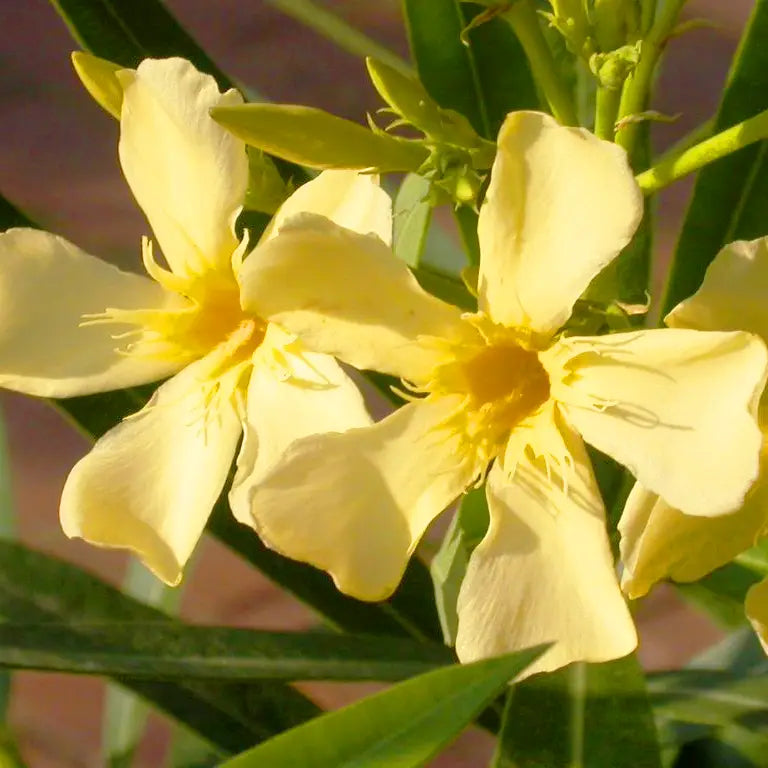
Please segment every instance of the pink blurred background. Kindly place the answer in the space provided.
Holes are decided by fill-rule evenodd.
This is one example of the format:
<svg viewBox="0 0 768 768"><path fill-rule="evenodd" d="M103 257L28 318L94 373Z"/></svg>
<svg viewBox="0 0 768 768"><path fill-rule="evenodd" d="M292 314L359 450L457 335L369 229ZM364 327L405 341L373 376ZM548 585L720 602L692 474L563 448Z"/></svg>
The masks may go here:
<svg viewBox="0 0 768 768"><path fill-rule="evenodd" d="M68 62L75 45L61 20L45 0L1 1L0 8L2 78L0 82L0 190L39 222L97 255L137 269L140 236L148 230L122 179L116 156L117 126L92 101L79 84ZM358 121L380 105L360 62L264 2L168 0L167 5L227 73L273 100L310 104ZM33 546L81 564L116 584L120 582L127 559L65 538L58 525L57 501L69 467L88 449L86 441L45 404L18 395L2 393L13 469L13 489L22 540ZM24 673L16 675L10 721L29 766L45 768L88 768L98 765L103 685L98 679ZM752 3L748 0L690 0L685 15L710 19L715 26L688 32L671 43L655 107L666 113L683 113L676 123L655 128L656 143L661 148L712 115L732 54ZM303 628L312 625L312 615L215 542L205 540L194 570L185 587L181 614L190 621L275 629ZM639 610L642 661L650 668L677 666L720 635L703 616L681 604L671 591L661 588ZM324 4L403 56L408 54L397 1L338 0ZM490 750L489 740L480 732L467 734L433 764L437 768L461 768L483 764ZM664 260L684 211L690 183L682 183L660 197L659 210L663 233L657 258ZM136 766L159 766L167 738L162 717L153 718ZM307 690L326 705L339 705L371 687L316 685Z"/></svg>

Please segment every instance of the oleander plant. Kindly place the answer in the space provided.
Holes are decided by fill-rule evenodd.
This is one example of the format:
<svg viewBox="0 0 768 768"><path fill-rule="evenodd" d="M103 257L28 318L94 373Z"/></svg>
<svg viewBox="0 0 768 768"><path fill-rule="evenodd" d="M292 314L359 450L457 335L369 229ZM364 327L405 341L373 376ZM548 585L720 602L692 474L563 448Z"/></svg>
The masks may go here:
<svg viewBox="0 0 768 768"><path fill-rule="evenodd" d="M467 765L494 768L761 768L768 760L768 362L768 0L754 0L713 118L661 153L654 151L654 127L677 118L660 109L654 94L665 53L699 25L680 0L403 0L398 8L411 55L403 59L350 24L332 3L286 0L274 4L350 53L377 93L379 108L353 121L312 106L265 101L250 83L233 82L158 0L50 0L73 37L72 70L113 128L119 169L146 223L131 265L117 267L111 254L92 255L3 197L0 212L0 388L47 401L91 439L91 448L70 468L57 508L62 532L91 546L127 552L132 560L125 581L111 583L19 541L5 501L0 543L0 711L12 700L15 669L97 676L108 680L100 765L137 766L148 711L157 710L168 722L167 768L407 768ZM202 537L214 537L312 612L312 627L294 631L192 624L178 614L178 599ZM647 671L636 621L647 595L662 582L720 626L720 640L675 669ZM693 193L673 249L660 245L657 194L690 175ZM343 708L324 708L315 681L379 683ZM30 765L10 719L2 732L0 764ZM481 733L466 763L442 754L467 727ZM218 573L200 573L216 595Z"/></svg>

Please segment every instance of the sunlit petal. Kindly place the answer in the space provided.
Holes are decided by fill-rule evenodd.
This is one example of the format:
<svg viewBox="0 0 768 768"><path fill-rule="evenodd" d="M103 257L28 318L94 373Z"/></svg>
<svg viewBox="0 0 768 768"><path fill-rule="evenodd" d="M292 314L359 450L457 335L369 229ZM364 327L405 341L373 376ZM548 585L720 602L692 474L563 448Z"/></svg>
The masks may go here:
<svg viewBox="0 0 768 768"><path fill-rule="evenodd" d="M126 324L95 324L82 326L83 315L102 313L108 306L129 309L161 308L174 298L148 278L125 272L86 253L64 239L42 231L27 229L12 229L0 235L0 386L33 395L48 397L66 397L123 388L163 378L178 369L174 363L124 355L115 352L126 343L114 337L134 329Z"/></svg>
<svg viewBox="0 0 768 768"><path fill-rule="evenodd" d="M158 389L148 407L124 421L99 440L88 454L75 465L66 482L60 508L61 524L66 534L101 546L131 550L162 580L170 584L178 583L184 566L201 534L215 502L225 482L241 430L239 419L232 404L215 398L206 403L205 381L197 378L208 363L203 359L187 368Z"/></svg>
<svg viewBox="0 0 768 768"><path fill-rule="evenodd" d="M392 241L392 202L388 195L380 186L378 176L347 170L325 170L314 179L300 186L283 204L273 218L262 239L273 236L290 217L303 213L310 213L324 216L339 225L362 234L375 234L389 246Z"/></svg>
<svg viewBox="0 0 768 768"><path fill-rule="evenodd" d="M643 200L623 150L585 130L560 126L552 117L536 112L512 112L506 119L498 137L498 150L492 170L490 185L479 216L480 258L479 306L497 322L511 326L523 326L547 336L567 321L574 303L598 272L609 263L630 240L642 216Z"/></svg>
<svg viewBox="0 0 768 768"><path fill-rule="evenodd" d="M753 488L742 508L730 514L709 518L685 515L642 487L639 483L635 485L627 500L619 525L621 536L620 546L624 570L622 574L622 588L631 599L642 596L658 581L669 578L682 582L694 581L732 560L737 555L755 545L760 536L768 531L768 485L764 481Z"/></svg>
<svg viewBox="0 0 768 768"><path fill-rule="evenodd" d="M573 352L564 381L553 386L553 396L561 402L574 426L588 442L626 466L644 487L664 498L670 505L688 514L709 516L723 514L738 509L757 474L762 437L755 418L757 401L766 378L766 348L756 336L740 332L721 333L679 329L661 329L611 335L593 339L572 337L558 343L560 350Z"/></svg>
<svg viewBox="0 0 768 768"><path fill-rule="evenodd" d="M278 329L270 325L266 338L256 354L247 394L246 415L243 441L230 494L230 505L235 516L245 524L253 525L249 497L253 488L277 461L292 442L309 435L343 431L372 424L362 397L354 383L332 357L303 350L299 342L286 343Z"/></svg>
<svg viewBox="0 0 768 768"><path fill-rule="evenodd" d="M165 257L173 271L181 275L199 274L209 269L228 269L237 242L233 232L234 219L244 199L248 178L248 165L244 144L213 121L209 115L210 107L243 103L241 96L233 89L221 95L214 78L199 72L185 59L144 60L136 70L123 70L117 74L124 88L119 153L124 173L136 199L149 221Z"/></svg>
<svg viewBox="0 0 768 768"><path fill-rule="evenodd" d="M408 559L427 526L473 480L474 470L464 461L458 438L440 427L456 405L454 397L433 402L423 401L408 404L376 425L339 434L316 435L294 443L274 470L252 491L250 500L255 526L265 543L283 554L330 572L339 590L363 600L383 600L397 587Z"/></svg>
<svg viewBox="0 0 768 768"><path fill-rule="evenodd" d="M420 336L430 336L448 340L477 334L461 317L460 310L435 298L422 289L408 269L378 237L360 235L337 226L324 218L307 214L293 219L245 261L240 275L244 308L277 323L299 336L309 348L332 355L360 369L373 369L418 382L424 380L443 359L443 349L421 343Z"/></svg>
<svg viewBox="0 0 768 768"><path fill-rule="evenodd" d="M695 294L682 302L670 312L664 321L671 327L707 330L743 330L753 332L768 341L768 237L752 241L735 241L721 250L707 269L703 283Z"/></svg>
<svg viewBox="0 0 768 768"><path fill-rule="evenodd" d="M555 645L534 665L526 669L525 675L553 670L577 660L597 662L623 657L634 649L637 641L633 623L619 589L607 535L602 502L581 440L567 428L561 430L561 454L571 456L573 469L547 467L541 458L534 459L529 449L520 457L512 479L497 463L488 475L487 492L491 522L487 535L471 556L458 601L459 625L456 647L460 659L464 662L523 649L539 643L555 641Z"/></svg>

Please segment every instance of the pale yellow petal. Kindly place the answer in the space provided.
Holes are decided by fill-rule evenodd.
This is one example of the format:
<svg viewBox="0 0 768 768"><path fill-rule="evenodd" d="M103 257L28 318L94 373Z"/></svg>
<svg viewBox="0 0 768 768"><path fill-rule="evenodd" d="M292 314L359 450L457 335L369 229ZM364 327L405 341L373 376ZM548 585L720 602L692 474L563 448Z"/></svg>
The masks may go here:
<svg viewBox="0 0 768 768"><path fill-rule="evenodd" d="M254 357L254 365L248 389L243 441L229 498L232 511L240 522L251 525L253 521L249 499L253 488L275 464L291 443L309 435L343 431L372 424L362 396L355 384L332 357L303 350L299 342L286 342L285 337L275 326L270 325L265 339Z"/></svg>
<svg viewBox="0 0 768 768"><path fill-rule="evenodd" d="M573 304L592 280L629 242L642 217L643 199L623 150L585 130L560 126L552 117L536 112L515 112L508 115L499 134L497 155L492 168L490 185L479 216L480 259L479 307L504 326L524 326L546 336L553 332L569 318Z"/></svg>
<svg viewBox="0 0 768 768"><path fill-rule="evenodd" d="M330 573L340 590L361 600L382 600L396 589L410 556L428 524L472 482L475 471L463 461L458 437L439 427L457 404L455 397L433 402L421 401L408 404L372 427L309 437L292 444L276 467L252 491L250 501L255 529L268 546L289 557L309 563Z"/></svg>
<svg viewBox="0 0 768 768"><path fill-rule="evenodd" d="M768 341L768 237L752 241L736 241L724 247L707 269L702 285L694 295L677 305L664 319L670 327L706 330L743 330L753 332Z"/></svg>
<svg viewBox="0 0 768 768"><path fill-rule="evenodd" d="M695 581L732 560L737 555L755 545L760 536L768 532L768 484L763 481L758 483L750 492L743 507L732 513L712 518L706 518L683 514L637 483L629 495L618 527L621 534L620 550L624 568L622 575L622 588L630 598L642 597L656 582L667 578L682 582Z"/></svg>
<svg viewBox="0 0 768 768"><path fill-rule="evenodd" d="M136 199L149 221L165 257L173 271L181 275L198 274L211 269L228 270L237 242L233 230L234 220L243 202L248 180L248 165L244 144L213 121L209 115L210 107L243 103L241 97L234 89L221 94L214 79L197 71L192 64L182 59L144 60L136 70L123 70L116 75L124 88L119 153L124 173Z"/></svg>
<svg viewBox="0 0 768 768"><path fill-rule="evenodd" d="M338 225L362 234L375 234L389 246L392 241L392 203L388 194L380 187L378 175L360 173L350 170L325 170L314 179L302 185L287 199L276 213L261 240L272 237L290 217L303 213L311 213L324 216Z"/></svg>
<svg viewBox="0 0 768 768"><path fill-rule="evenodd" d="M553 670L575 661L601 662L621 657L633 651L637 642L634 625L620 591L606 531L603 506L583 444L572 431L561 427L561 454L572 458L572 470L563 472L564 466L547 468L544 461L527 451L520 457L513 478L497 463L488 475L487 492L491 522L487 535L471 556L458 601L459 626L456 644L457 655L464 662L511 652L545 642L556 643L524 675Z"/></svg>
<svg viewBox="0 0 768 768"><path fill-rule="evenodd" d="M561 401L572 423L588 442L626 466L643 486L687 514L709 516L725 514L738 508L757 475L762 437L755 418L757 401L766 377L766 349L758 337L741 332L720 333L681 329L661 329L611 335L595 339L571 337L560 342L551 352L572 354L564 381L553 384L552 396Z"/></svg>
<svg viewBox="0 0 768 768"><path fill-rule="evenodd" d="M205 395L199 375L208 362L204 359L191 365L158 389L148 407L124 421L99 440L88 454L75 465L66 482L61 500L60 515L63 530L69 537L80 537L91 543L110 548L124 548L138 555L149 569L169 585L179 583L184 566L202 533L213 506L225 483L241 430L233 404L214 399L206 411L204 404Z"/></svg>
<svg viewBox="0 0 768 768"><path fill-rule="evenodd" d="M407 268L378 237L361 235L340 227L322 217L306 214L292 219L281 228L280 234L260 246L245 262L240 274L242 302L245 309L275 322L299 336L306 345L315 351L331 354L359 369L373 369L418 382L428 378L435 366L444 360L444 353L436 347L421 343L421 336L434 336L442 339L479 338L473 328L461 319L461 311L424 291Z"/></svg>
<svg viewBox="0 0 768 768"><path fill-rule="evenodd" d="M747 594L745 602L745 609L747 616L759 638L761 644L768 655L768 579L765 579L750 588Z"/></svg>
<svg viewBox="0 0 768 768"><path fill-rule="evenodd" d="M174 298L148 278L125 272L86 253L64 239L49 233L30 229L12 229L0 235L0 386L33 395L59 398L123 388L161 379L178 369L173 363L123 355L115 351L126 342L114 337L134 328L124 324L81 325L83 315L102 313L106 308L137 309L161 308Z"/></svg>

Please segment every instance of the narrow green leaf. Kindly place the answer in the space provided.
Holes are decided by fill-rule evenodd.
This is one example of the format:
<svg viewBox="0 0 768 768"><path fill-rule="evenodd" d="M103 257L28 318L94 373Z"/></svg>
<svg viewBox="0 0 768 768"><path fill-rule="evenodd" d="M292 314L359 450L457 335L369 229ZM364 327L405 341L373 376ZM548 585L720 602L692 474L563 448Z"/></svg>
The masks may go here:
<svg viewBox="0 0 768 768"><path fill-rule="evenodd" d="M752 239L765 234L765 212L768 208L768 142L764 141L749 146L699 171L693 195L671 266L663 307L665 314L680 301L694 293L701 283L706 269L722 246L736 239ZM756 0L752 13L733 63L729 78L713 128L713 133L723 130L768 108L768 47L764 44L768 36L768 0Z"/></svg>
<svg viewBox="0 0 768 768"><path fill-rule="evenodd" d="M462 43L460 35L473 18L482 10L481 6L464 4L456 0L402 0L411 51L422 83L430 94L442 107L452 109L467 117L475 130L484 138L494 140L506 114L514 110L539 107L539 101L524 52L508 24L499 19L494 19L475 28L468 33L468 46Z"/></svg>
<svg viewBox="0 0 768 768"><path fill-rule="evenodd" d="M383 172L417 170L428 156L428 151L420 142L400 138L371 129L316 108L299 105L271 104L246 104L238 106L218 107L211 110L212 117L231 132L252 146L292 162L319 169L334 168L366 169L374 168Z"/></svg>
<svg viewBox="0 0 768 768"><path fill-rule="evenodd" d="M199 69L214 76L221 88L232 88L232 82L215 64L159 0L49 0L67 25L75 40L85 49L104 59L126 67L136 67L143 58L178 56L188 59Z"/></svg>
<svg viewBox="0 0 768 768"><path fill-rule="evenodd" d="M404 639L311 632L264 632L252 630L140 621L46 621L41 624L7 621L0 625L0 666L102 676L159 679L169 681L208 681L231 682L255 679L304 680L400 680L455 661L453 654L442 645L418 643Z"/></svg>
<svg viewBox="0 0 768 768"><path fill-rule="evenodd" d="M704 610L723 627L734 629L747 623L744 611L744 602L748 589L762 577L754 571L736 562L732 562L712 572L698 581L690 584L674 584L682 596Z"/></svg>
<svg viewBox="0 0 768 768"><path fill-rule="evenodd" d="M746 676L723 670L706 670L697 668L649 674L647 683L650 701L658 715L671 719L705 725L722 726L754 713L764 713L768 718L768 674Z"/></svg>
<svg viewBox="0 0 768 768"><path fill-rule="evenodd" d="M436 601L444 639L447 645L454 645L458 627L457 600L461 584L464 578L471 553L480 542L485 534L489 523L489 517L485 489L479 488L471 491L462 498L459 507L438 551L430 562L430 570L435 590Z"/></svg>
<svg viewBox="0 0 768 768"><path fill-rule="evenodd" d="M277 737L225 763L221 768L296 768L416 768L424 765L458 734L503 687L545 650L540 647L511 655L465 665L457 665L424 674L338 711L327 714Z"/></svg>
<svg viewBox="0 0 768 768"><path fill-rule="evenodd" d="M400 186L394 200L393 211L393 221L394 227L393 248L396 256L411 267L417 267L419 263L426 244L428 230L432 217L432 208L428 199L430 181L417 174L408 174Z"/></svg>
<svg viewBox="0 0 768 768"><path fill-rule="evenodd" d="M13 483L8 446L4 413L0 408L0 540L13 540L16 535L16 520L13 497ZM6 723L11 694L12 676L11 672L2 672L0 676L0 723Z"/></svg>
<svg viewBox="0 0 768 768"><path fill-rule="evenodd" d="M103 712L102 741L102 752L105 763L112 768L129 767L141 742L150 708L141 698L117 685L111 684L106 688ZM174 616L183 590L179 588L170 588L154 576L137 560L130 559L122 587L123 593L143 603L157 608L167 614ZM0 625L0 633L6 628Z"/></svg>
<svg viewBox="0 0 768 768"><path fill-rule="evenodd" d="M457 280L452 276L423 262L413 270L415 277L423 288L437 297L468 311L477 311L477 299L471 295L465 285Z"/></svg>
<svg viewBox="0 0 768 768"><path fill-rule="evenodd" d="M660 757L655 728L645 686L644 674L634 654L622 659L602 664L576 664L547 675L538 676L522 682L510 692L498 748L493 768L652 768L660 768Z"/></svg>
<svg viewBox="0 0 768 768"><path fill-rule="evenodd" d="M153 624L153 631L171 631L180 624L156 610L123 595L119 591L76 567L14 543L0 541L0 616L7 622L40 624L55 622L70 628L72 645L76 645L84 655L95 655L106 650L105 640L100 631L85 630L85 622L102 626L106 623L123 622L129 626L135 623ZM266 681L209 682L192 680L173 682L117 676L116 680L199 733L223 753L238 751L315 716L319 710L311 701L286 684L276 680ZM7 624L0 623L0 630L24 642Z"/></svg>

